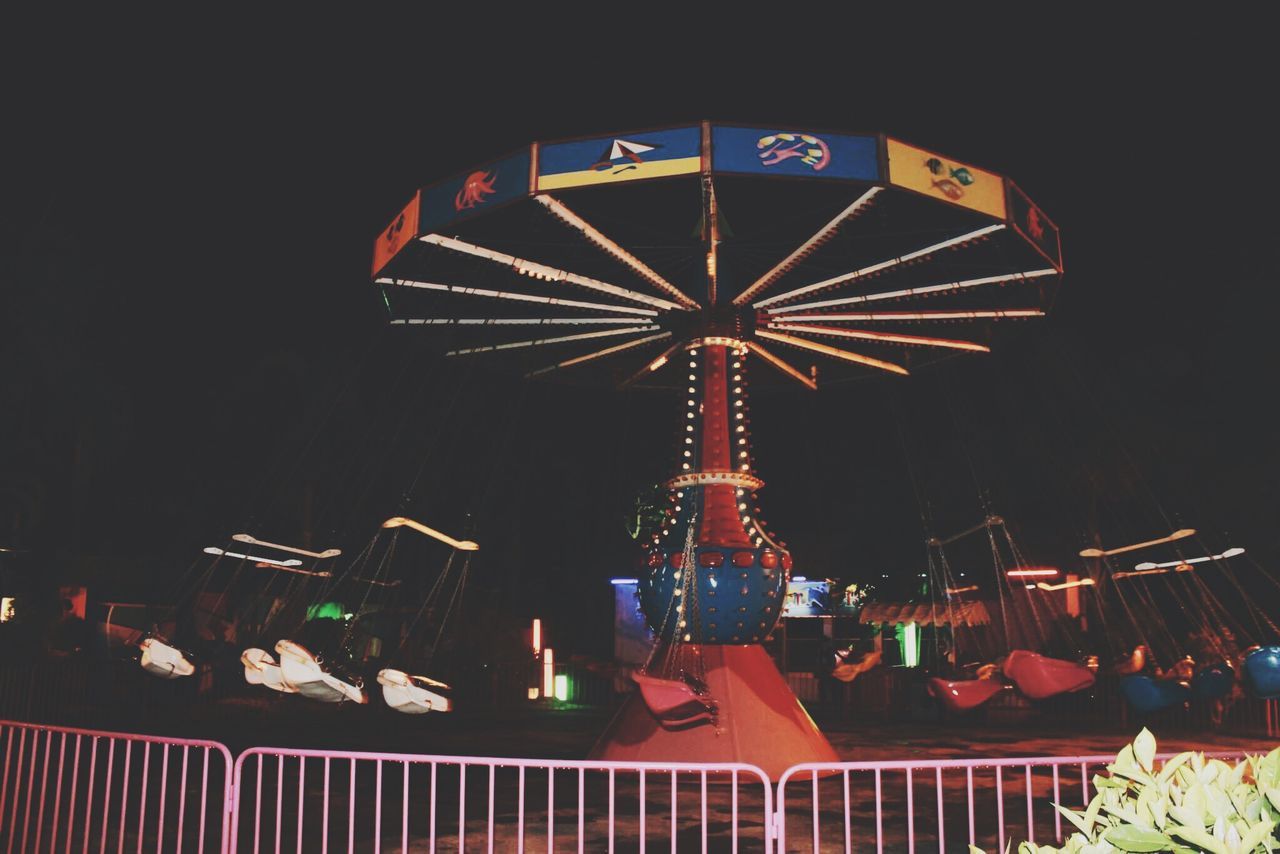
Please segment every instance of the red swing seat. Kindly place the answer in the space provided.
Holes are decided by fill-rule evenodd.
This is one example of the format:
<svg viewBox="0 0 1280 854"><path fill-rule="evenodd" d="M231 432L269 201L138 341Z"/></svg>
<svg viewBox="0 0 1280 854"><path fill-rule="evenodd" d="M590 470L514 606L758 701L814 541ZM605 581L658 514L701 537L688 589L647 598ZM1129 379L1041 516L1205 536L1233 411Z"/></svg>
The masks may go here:
<svg viewBox="0 0 1280 854"><path fill-rule="evenodd" d="M1002 666L1003 672L1027 698L1034 700L1040 700L1061 694L1079 691L1093 686L1096 680L1094 673L1084 666L1075 662L1046 657L1026 650L1011 650Z"/></svg>
<svg viewBox="0 0 1280 854"><path fill-rule="evenodd" d="M666 679L654 677L635 671L631 678L637 684L642 698L650 712L666 727L681 727L704 721L713 721L717 710L716 705L710 699L696 691L693 686L683 679Z"/></svg>
<svg viewBox="0 0 1280 854"><path fill-rule="evenodd" d="M989 679L957 680L952 681L934 677L929 679L929 692L941 702L948 711L958 713L970 711L984 704L1006 687L1002 682Z"/></svg>

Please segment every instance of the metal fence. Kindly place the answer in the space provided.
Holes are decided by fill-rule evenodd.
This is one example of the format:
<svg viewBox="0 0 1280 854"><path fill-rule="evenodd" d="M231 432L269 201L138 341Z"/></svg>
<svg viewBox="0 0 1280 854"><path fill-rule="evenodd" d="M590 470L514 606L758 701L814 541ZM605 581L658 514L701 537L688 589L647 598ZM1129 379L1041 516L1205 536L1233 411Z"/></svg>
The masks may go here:
<svg viewBox="0 0 1280 854"><path fill-rule="evenodd" d="M918 845L925 850L967 851L970 844L991 851L1004 851L1006 841L1061 842L1064 823L1054 804L1084 809L1093 795L1092 776L1104 769L1114 756L1059 757L824 763L799 764L785 771L777 783L776 837L777 851L916 851ZM1220 758L1236 758L1241 754L1219 753ZM1162 754L1161 761L1175 754Z"/></svg>
<svg viewBox="0 0 1280 854"><path fill-rule="evenodd" d="M346 851L417 850L551 851L680 850L769 851L771 846L772 786L761 769L744 764L624 763L253 748L240 755L235 764L232 851Z"/></svg>
<svg viewBox="0 0 1280 854"><path fill-rule="evenodd" d="M8 852L48 851L79 852L115 850L220 851L226 835L232 763L229 751L218 743L200 740L164 738L0 721L0 749L3 753L3 777L0 781L0 841Z"/></svg>
<svg viewBox="0 0 1280 854"><path fill-rule="evenodd" d="M624 763L268 748L250 748L236 758L216 742L135 735L0 721L0 843L6 852L207 851L438 851L733 851L963 851L972 843L993 852L1024 839L1042 844L1062 840L1065 823L1052 804L1083 808L1094 793L1092 779L1112 758L1097 756L828 763L792 766L773 784L760 768L746 764Z"/></svg>

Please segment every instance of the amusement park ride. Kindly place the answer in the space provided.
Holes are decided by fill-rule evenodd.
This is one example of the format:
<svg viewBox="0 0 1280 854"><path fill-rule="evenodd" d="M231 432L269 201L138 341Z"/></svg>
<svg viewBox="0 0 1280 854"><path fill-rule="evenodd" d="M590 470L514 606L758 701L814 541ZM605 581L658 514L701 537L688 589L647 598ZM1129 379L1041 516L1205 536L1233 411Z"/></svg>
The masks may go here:
<svg viewBox="0 0 1280 854"><path fill-rule="evenodd" d="M438 333L447 356L487 359L532 377L672 389L681 400L675 472L666 483L666 518L648 537L640 599L657 644L633 694L596 745L597 759L747 761L772 771L798 761L833 760L835 755L761 646L778 621L794 558L759 515L760 479L750 450L749 377L792 383L809 391L868 375L899 377L940 355L989 352L993 322L1043 317L1063 272L1057 228L1013 183L994 173L888 137L707 123L533 145L419 191L377 241L373 270L395 324Z"/></svg>
<svg viewBox="0 0 1280 854"><path fill-rule="evenodd" d="M837 758L762 646L782 617L794 556L760 516L758 476L751 448L749 384L782 383L812 391L869 376L900 377L938 357L989 352L995 322L1044 316L1063 272L1057 228L1012 182L991 172L888 137L705 123L533 145L420 190L376 241L373 270L394 326L427 329L447 356L479 360L535 378L668 390L680 400L674 466L654 528L640 533L648 572L637 593L655 643L630 695L593 750L595 758L631 761L744 761L773 774L797 762ZM1054 592L1071 601L1089 589L1100 612L1106 583L1122 611L1105 629L1122 695L1142 715L1191 702L1228 703L1243 683L1264 700L1280 697L1280 647L1237 642L1248 630L1196 569L1216 568L1253 616L1255 644L1274 643L1280 630L1230 572L1227 562L1245 552L1238 546L1188 559L1177 544L1197 535L1191 528L1126 546L1082 550L1093 569L1054 584L1058 569L1026 567L1001 516L988 515L982 523L951 537L928 539L931 586L946 598L910 609L948 612L948 626L990 624L976 585L951 573L943 547L981 531L991 544L1005 647L965 679L930 678L930 692L951 712L971 711L1011 686L1032 702L1093 687L1100 662L1075 638L1082 663L1016 647L1049 648L1036 608ZM403 640L376 675L388 707L412 714L452 709L448 684L398 668L428 670L478 545L400 516L388 519L345 571L327 568L340 550L311 551L240 534L206 553L222 559L257 568L289 581L266 615L254 619L241 660L247 682L325 702L368 703L365 682L345 649L359 620L331 600L345 589L364 601L401 583L386 575L400 530L407 528L452 548L410 628L437 613L435 641L413 653ZM1141 624L1160 615L1149 579L1178 579L1167 591L1202 640L1198 663L1163 624L1176 665L1156 668ZM156 632L139 643L142 668L162 678L190 677L198 671L188 653ZM1180 559L1117 569L1111 558L1172 544ZM1010 629L1006 599L1026 605L1032 631ZM848 679L877 663L870 657L844 666ZM461 554L452 599L440 592ZM327 621L340 637L312 631ZM1008 563L996 543L998 531L1007 543Z"/></svg>

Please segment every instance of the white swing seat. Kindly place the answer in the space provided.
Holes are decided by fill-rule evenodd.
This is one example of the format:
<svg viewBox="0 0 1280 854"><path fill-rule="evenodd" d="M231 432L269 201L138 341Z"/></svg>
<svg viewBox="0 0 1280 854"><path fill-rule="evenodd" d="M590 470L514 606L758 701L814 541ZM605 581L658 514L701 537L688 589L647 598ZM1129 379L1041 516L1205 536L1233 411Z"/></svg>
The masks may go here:
<svg viewBox="0 0 1280 854"><path fill-rule="evenodd" d="M451 689L447 684L422 676L408 674L402 671L391 669L384 669L379 672L377 679L383 690L384 701L393 710L407 714L421 714L432 711L447 712L452 710Z"/></svg>
<svg viewBox="0 0 1280 854"><path fill-rule="evenodd" d="M243 652L240 660L244 667L244 675L247 683L253 685L262 685L281 693L297 693L297 689L285 682L280 666L268 651L258 648L248 648Z"/></svg>
<svg viewBox="0 0 1280 854"><path fill-rule="evenodd" d="M285 684L292 685L302 696L322 702L336 703L348 701L360 704L367 703L367 698L362 685L355 681L348 681L328 671L314 654L301 645L289 640L280 640L275 648L280 657L280 666Z"/></svg>
<svg viewBox="0 0 1280 854"><path fill-rule="evenodd" d="M160 678L173 679L188 677L194 674L195 666L181 650L154 637L149 637L142 640L139 645L141 651L140 664L145 671Z"/></svg>

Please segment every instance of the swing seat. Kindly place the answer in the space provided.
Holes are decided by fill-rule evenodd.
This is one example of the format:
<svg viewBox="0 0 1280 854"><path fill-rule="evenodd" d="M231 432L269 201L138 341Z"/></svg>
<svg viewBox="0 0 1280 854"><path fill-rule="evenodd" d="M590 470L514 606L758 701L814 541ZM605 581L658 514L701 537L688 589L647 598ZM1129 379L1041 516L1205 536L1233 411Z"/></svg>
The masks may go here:
<svg viewBox="0 0 1280 854"><path fill-rule="evenodd" d="M155 637L147 637L140 642L139 647L141 651L140 664L145 671L160 678L173 679L188 677L194 674L195 666L185 652Z"/></svg>
<svg viewBox="0 0 1280 854"><path fill-rule="evenodd" d="M637 685L643 700L650 711L664 727L673 728L684 727L703 722L713 722L717 711L716 704L706 696L697 692L687 681L680 679L661 679L634 671L631 678Z"/></svg>
<svg viewBox="0 0 1280 854"><path fill-rule="evenodd" d="M1191 681L1191 689L1195 698L1202 700L1211 701L1223 698L1230 694L1234 686L1236 677L1234 668L1227 660L1204 667L1197 672Z"/></svg>
<svg viewBox="0 0 1280 854"><path fill-rule="evenodd" d="M1170 669L1159 676L1160 679L1168 680L1189 682L1194 678L1196 671L1194 660L1188 655L1174 664Z"/></svg>
<svg viewBox="0 0 1280 854"><path fill-rule="evenodd" d="M1148 714L1185 703L1190 698L1191 690L1187 683L1178 681L1154 679L1145 675L1134 675L1123 678L1119 684L1121 693L1133 708L1140 713Z"/></svg>
<svg viewBox="0 0 1280 854"><path fill-rule="evenodd" d="M258 648L247 648L242 654L240 660L244 667L244 675L247 683L253 685L263 685L280 693L297 693L297 689L285 682L280 666L272 655L265 650Z"/></svg>
<svg viewBox="0 0 1280 854"><path fill-rule="evenodd" d="M961 680L949 680L933 677L928 681L928 690L949 712L962 713L970 711L988 702L1006 687L1003 682L989 679Z"/></svg>
<svg viewBox="0 0 1280 854"><path fill-rule="evenodd" d="M1060 694L1081 691L1094 685L1097 677L1086 667L1078 663L1044 656L1025 650L1013 650L1007 656L1002 667L1004 673L1027 698L1040 701Z"/></svg>
<svg viewBox="0 0 1280 854"><path fill-rule="evenodd" d="M832 676L841 681L847 683L851 682L858 676L870 670L881 663L882 655L880 651L874 650L865 654L857 662L846 662L835 666L832 671Z"/></svg>
<svg viewBox="0 0 1280 854"><path fill-rule="evenodd" d="M1246 682L1257 697L1268 700L1280 698L1280 644L1253 648L1246 652L1243 661L1243 669Z"/></svg>
<svg viewBox="0 0 1280 854"><path fill-rule="evenodd" d="M283 681L305 697L322 702L335 703L350 701L359 704L367 703L367 697L359 680L326 663L306 648L290 640L281 640L276 645Z"/></svg>
<svg viewBox="0 0 1280 854"><path fill-rule="evenodd" d="M1124 676L1137 674L1143 671L1147 665L1147 646L1139 645L1128 655L1116 662L1114 669L1116 674Z"/></svg>
<svg viewBox="0 0 1280 854"><path fill-rule="evenodd" d="M378 672L377 681L382 686L384 702L393 710L407 714L421 714L432 711L447 712L452 710L451 689L447 684L422 676L412 675L401 671L387 668Z"/></svg>

